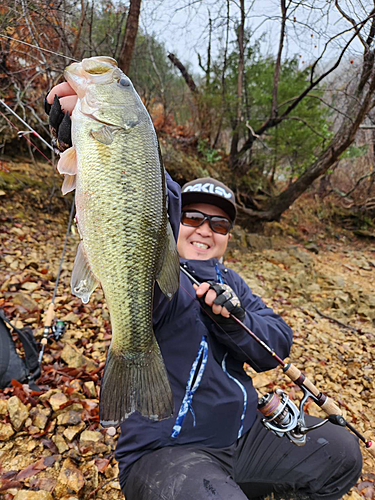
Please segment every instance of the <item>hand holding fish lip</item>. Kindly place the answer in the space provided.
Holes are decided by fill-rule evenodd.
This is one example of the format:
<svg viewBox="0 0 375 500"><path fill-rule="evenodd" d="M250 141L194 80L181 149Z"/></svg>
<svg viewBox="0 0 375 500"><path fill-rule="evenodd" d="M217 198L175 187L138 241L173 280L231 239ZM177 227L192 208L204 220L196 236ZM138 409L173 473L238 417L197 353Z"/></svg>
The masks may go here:
<svg viewBox="0 0 375 500"><path fill-rule="evenodd" d="M67 82L54 86L45 99L45 110L49 117L49 122L50 128L53 138L53 146L57 148L57 152L63 152L72 146L71 131L71 121L70 116L77 102L78 96L72 88Z"/></svg>
<svg viewBox="0 0 375 500"><path fill-rule="evenodd" d="M64 82L57 85L52 88L46 97L46 102L47 100L48 105L52 106L56 95L58 96L62 110L63 112L67 112L71 115L76 104L77 103L78 97L74 89L70 86L68 82Z"/></svg>

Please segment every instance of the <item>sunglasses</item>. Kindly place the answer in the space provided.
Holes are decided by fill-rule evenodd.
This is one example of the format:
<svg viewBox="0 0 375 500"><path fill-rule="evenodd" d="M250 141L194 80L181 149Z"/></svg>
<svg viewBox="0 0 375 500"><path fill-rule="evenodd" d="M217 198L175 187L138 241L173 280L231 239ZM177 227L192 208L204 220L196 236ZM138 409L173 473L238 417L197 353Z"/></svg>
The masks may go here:
<svg viewBox="0 0 375 500"><path fill-rule="evenodd" d="M199 227L207 220L212 231L222 235L226 235L231 229L233 225L231 221L225 217L208 215L202 212L196 210L194 211L183 211L181 215L181 222L184 226L195 227Z"/></svg>

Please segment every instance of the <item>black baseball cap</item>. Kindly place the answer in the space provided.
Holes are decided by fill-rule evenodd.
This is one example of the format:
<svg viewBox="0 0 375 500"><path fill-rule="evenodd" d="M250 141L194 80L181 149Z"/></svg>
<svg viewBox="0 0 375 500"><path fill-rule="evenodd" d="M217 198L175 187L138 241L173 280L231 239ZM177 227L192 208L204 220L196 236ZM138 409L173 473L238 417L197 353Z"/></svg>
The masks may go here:
<svg viewBox="0 0 375 500"><path fill-rule="evenodd" d="M235 195L231 189L221 182L209 177L205 178L200 178L189 182L184 185L181 190L182 203L182 207L195 203L205 203L217 206L226 212L233 223L237 214L235 199Z"/></svg>

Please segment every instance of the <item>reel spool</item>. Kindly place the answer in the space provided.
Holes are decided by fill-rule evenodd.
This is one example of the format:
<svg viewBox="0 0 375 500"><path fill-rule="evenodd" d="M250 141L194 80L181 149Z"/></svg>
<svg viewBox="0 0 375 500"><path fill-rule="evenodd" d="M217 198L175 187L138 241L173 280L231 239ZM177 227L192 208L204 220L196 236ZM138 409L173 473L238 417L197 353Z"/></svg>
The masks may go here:
<svg viewBox="0 0 375 500"><path fill-rule="evenodd" d="M289 440L298 446L303 446L306 442L306 435L300 432L300 428L305 426L304 417L300 418L300 412L296 406L281 389L277 389L276 392L268 393L262 396L258 403L258 410L262 413L264 417L262 420L263 425L279 437L287 436Z"/></svg>

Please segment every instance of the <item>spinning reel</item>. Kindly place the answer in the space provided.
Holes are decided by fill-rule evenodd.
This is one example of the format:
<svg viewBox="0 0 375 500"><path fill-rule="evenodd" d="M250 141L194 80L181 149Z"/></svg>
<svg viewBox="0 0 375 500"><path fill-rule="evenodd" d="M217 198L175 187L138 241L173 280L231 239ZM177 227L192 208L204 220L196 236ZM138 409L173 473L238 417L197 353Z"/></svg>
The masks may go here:
<svg viewBox="0 0 375 500"><path fill-rule="evenodd" d="M286 435L291 442L298 446L303 446L306 442L306 434L312 430L319 428L329 421L332 423L345 427L346 423L345 419L340 415L331 415L317 424L307 427L305 421L305 414L303 409L309 397L315 399L314 395L304 387L301 387L304 393L299 409L280 388L274 392L268 393L262 396L258 402L258 409L264 417L262 420L263 425L279 437Z"/></svg>

